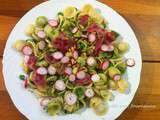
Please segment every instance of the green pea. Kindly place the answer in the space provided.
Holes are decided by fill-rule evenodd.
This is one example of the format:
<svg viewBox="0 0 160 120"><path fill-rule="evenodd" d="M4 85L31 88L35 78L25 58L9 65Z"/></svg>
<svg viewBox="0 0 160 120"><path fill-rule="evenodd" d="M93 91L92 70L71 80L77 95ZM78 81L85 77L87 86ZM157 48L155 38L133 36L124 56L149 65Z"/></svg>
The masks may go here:
<svg viewBox="0 0 160 120"><path fill-rule="evenodd" d="M39 16L36 20L36 25L42 27L44 27L48 22L47 18L44 16Z"/></svg>
<svg viewBox="0 0 160 120"><path fill-rule="evenodd" d="M20 80L25 80L25 75L19 75Z"/></svg>

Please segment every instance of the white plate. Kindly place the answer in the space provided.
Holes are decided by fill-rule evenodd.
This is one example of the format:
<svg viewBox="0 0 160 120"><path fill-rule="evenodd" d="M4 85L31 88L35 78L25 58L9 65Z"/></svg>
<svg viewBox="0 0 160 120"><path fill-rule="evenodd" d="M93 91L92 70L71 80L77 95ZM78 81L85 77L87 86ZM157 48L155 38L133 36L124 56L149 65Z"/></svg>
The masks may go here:
<svg viewBox="0 0 160 120"><path fill-rule="evenodd" d="M3 73L6 87L13 102L19 111L29 119L32 120L54 120L68 120L105 120L114 120L125 110L132 100L138 87L140 79L141 65L142 66L140 49L138 44L137 39L133 31L126 21L117 13L109 7L97 1L93 0L52 0L43 3L35 7L23 16L21 20L17 24L12 31L9 37L5 48L3 62ZM22 72L22 68L19 66L22 56L11 48L12 44L18 39L23 39L28 38L24 34L24 30L27 25L34 22L37 16L43 15L49 17L47 18L52 18L56 17L57 12L61 11L68 6L74 6L80 8L87 3L92 4L95 8L99 8L101 10L102 14L109 22L110 28L120 33L124 38L130 45L130 51L126 55L127 58L134 58L136 62L136 66L132 68L128 68L128 80L131 85L129 94L120 94L115 92L115 98L113 102L109 102L109 111L105 116L101 117L96 116L90 108L86 110L80 114L73 114L62 116L58 116L52 117L47 115L42 109L39 104L39 102L34 95L23 88L22 82L18 79L18 75Z"/></svg>

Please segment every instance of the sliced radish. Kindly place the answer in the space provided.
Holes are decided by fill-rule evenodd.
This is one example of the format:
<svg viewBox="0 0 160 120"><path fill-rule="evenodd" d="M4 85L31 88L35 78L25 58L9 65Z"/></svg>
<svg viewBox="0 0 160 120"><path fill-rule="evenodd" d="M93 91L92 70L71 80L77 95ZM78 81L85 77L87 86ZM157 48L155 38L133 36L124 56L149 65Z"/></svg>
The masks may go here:
<svg viewBox="0 0 160 120"><path fill-rule="evenodd" d="M93 89L89 88L85 91L85 95L89 98L93 97L94 96L94 92Z"/></svg>
<svg viewBox="0 0 160 120"><path fill-rule="evenodd" d="M71 59L71 63L73 66L76 62L74 59Z"/></svg>
<svg viewBox="0 0 160 120"><path fill-rule="evenodd" d="M27 88L28 86L28 80L26 80L28 79L24 80L24 88Z"/></svg>
<svg viewBox="0 0 160 120"><path fill-rule="evenodd" d="M126 61L127 66L132 67L135 65L135 60L132 58L128 58Z"/></svg>
<svg viewBox="0 0 160 120"><path fill-rule="evenodd" d="M82 33L81 37L86 38L87 38L87 35L83 35Z"/></svg>
<svg viewBox="0 0 160 120"><path fill-rule="evenodd" d="M55 83L55 88L60 91L61 91L65 90L66 86L63 80L57 80Z"/></svg>
<svg viewBox="0 0 160 120"><path fill-rule="evenodd" d="M40 98L39 102L40 100L40 104L42 107L46 107L49 102L50 102L51 98L49 97L43 97L45 98Z"/></svg>
<svg viewBox="0 0 160 120"><path fill-rule="evenodd" d="M56 52L55 52L51 55L55 58L54 59L58 60L62 58L63 57L63 53L58 51Z"/></svg>
<svg viewBox="0 0 160 120"><path fill-rule="evenodd" d="M109 50L108 48L109 52L110 52L114 50L114 46L113 45L109 45Z"/></svg>
<svg viewBox="0 0 160 120"><path fill-rule="evenodd" d="M104 44L101 46L101 50L105 52L110 52L114 50L114 46L112 45L108 45Z"/></svg>
<svg viewBox="0 0 160 120"><path fill-rule="evenodd" d="M24 57L24 63L27 64L28 64L28 62L30 58L30 56L26 55Z"/></svg>
<svg viewBox="0 0 160 120"><path fill-rule="evenodd" d="M64 71L67 75L71 75L72 73L72 68L70 67L65 67Z"/></svg>
<svg viewBox="0 0 160 120"><path fill-rule="evenodd" d="M94 57L88 57L87 62L88 65L90 66L94 66L96 63L96 59L95 61Z"/></svg>
<svg viewBox="0 0 160 120"><path fill-rule="evenodd" d="M44 67L40 67L36 70L37 74L42 75L46 75L47 73L47 69Z"/></svg>
<svg viewBox="0 0 160 120"><path fill-rule="evenodd" d="M101 64L101 68L102 70L106 70L109 66L109 61L107 60L102 63Z"/></svg>
<svg viewBox="0 0 160 120"><path fill-rule="evenodd" d="M85 78L83 79L79 79L75 81L76 84L84 86L82 85L88 85L92 83L92 81L90 77L91 76L87 74Z"/></svg>
<svg viewBox="0 0 160 120"><path fill-rule="evenodd" d="M23 54L26 55L31 55L32 53L33 52L31 47L27 45L23 47L22 50Z"/></svg>
<svg viewBox="0 0 160 120"><path fill-rule="evenodd" d="M96 82L100 80L100 76L97 74L95 74L91 76L91 80L94 82Z"/></svg>
<svg viewBox="0 0 160 120"><path fill-rule="evenodd" d="M88 38L90 42L94 42L96 39L96 37L94 33L90 33L88 37Z"/></svg>
<svg viewBox="0 0 160 120"><path fill-rule="evenodd" d="M65 102L69 105L71 105L75 104L77 100L77 96L73 93L68 93L67 95L66 93L64 100L65 98Z"/></svg>
<svg viewBox="0 0 160 120"><path fill-rule="evenodd" d="M75 28L73 28L71 32L74 33L75 33L79 30L78 29L76 26Z"/></svg>
<svg viewBox="0 0 160 120"><path fill-rule="evenodd" d="M79 52L75 51L73 53L73 58L76 59L78 58L78 53Z"/></svg>
<svg viewBox="0 0 160 120"><path fill-rule="evenodd" d="M50 65L48 68L48 72L50 75L54 75L56 72L56 68L54 66Z"/></svg>
<svg viewBox="0 0 160 120"><path fill-rule="evenodd" d="M38 30L37 36L42 39L44 39L46 36L45 32L41 30L39 32Z"/></svg>
<svg viewBox="0 0 160 120"><path fill-rule="evenodd" d="M117 81L121 79L121 76L118 74L117 74L113 76L113 80Z"/></svg>
<svg viewBox="0 0 160 120"><path fill-rule="evenodd" d="M46 45L45 41L40 41L38 44L39 49L42 50L44 49Z"/></svg>
<svg viewBox="0 0 160 120"><path fill-rule="evenodd" d="M69 76L69 80L72 82L76 80L75 74L74 76L73 74Z"/></svg>
<svg viewBox="0 0 160 120"><path fill-rule="evenodd" d="M58 21L53 19L52 19L48 21L49 25L53 27L59 26L58 25Z"/></svg>
<svg viewBox="0 0 160 120"><path fill-rule="evenodd" d="M64 56L61 60L62 63L68 63L70 59L69 58L68 56Z"/></svg>
<svg viewBox="0 0 160 120"><path fill-rule="evenodd" d="M77 71L76 77L79 79L84 79L86 75L87 74L83 71L79 71L78 73Z"/></svg>

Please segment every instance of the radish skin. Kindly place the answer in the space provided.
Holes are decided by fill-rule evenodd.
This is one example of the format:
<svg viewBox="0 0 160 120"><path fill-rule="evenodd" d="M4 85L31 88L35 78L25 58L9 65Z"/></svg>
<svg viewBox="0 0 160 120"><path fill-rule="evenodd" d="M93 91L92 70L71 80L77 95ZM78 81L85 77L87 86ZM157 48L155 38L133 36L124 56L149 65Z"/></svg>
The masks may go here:
<svg viewBox="0 0 160 120"><path fill-rule="evenodd" d="M106 70L109 66L109 61L107 59L105 62L101 63L101 68L102 70Z"/></svg>
<svg viewBox="0 0 160 120"><path fill-rule="evenodd" d="M86 75L87 74L83 71L79 71L78 73L77 71L76 77L79 79L84 79Z"/></svg>
<svg viewBox="0 0 160 120"><path fill-rule="evenodd" d="M91 80L94 82L96 82L100 80L100 76L97 74L95 74L91 76Z"/></svg>
<svg viewBox="0 0 160 120"><path fill-rule="evenodd" d="M63 80L57 80L55 83L55 88L60 91L61 91L65 90L66 86Z"/></svg>
<svg viewBox="0 0 160 120"><path fill-rule="evenodd" d="M48 22L51 27L55 27L58 26L58 21L53 19L52 19L48 21Z"/></svg>
<svg viewBox="0 0 160 120"><path fill-rule="evenodd" d="M40 67L36 70L37 74L42 75L46 75L47 73L47 69L44 67Z"/></svg>
<svg viewBox="0 0 160 120"><path fill-rule="evenodd" d="M128 58L126 61L126 65L130 67L133 67L135 64L135 60L132 58Z"/></svg>
<svg viewBox="0 0 160 120"><path fill-rule="evenodd" d="M55 52L51 55L55 58L53 59L59 60L63 57L63 53L58 51L56 52Z"/></svg>
<svg viewBox="0 0 160 120"><path fill-rule="evenodd" d="M27 45L25 45L22 49L23 54L26 55L31 55L32 53L33 52L31 47Z"/></svg>
<svg viewBox="0 0 160 120"><path fill-rule="evenodd" d="M88 38L90 42L94 42L96 39L96 37L94 33L90 33L88 37Z"/></svg>

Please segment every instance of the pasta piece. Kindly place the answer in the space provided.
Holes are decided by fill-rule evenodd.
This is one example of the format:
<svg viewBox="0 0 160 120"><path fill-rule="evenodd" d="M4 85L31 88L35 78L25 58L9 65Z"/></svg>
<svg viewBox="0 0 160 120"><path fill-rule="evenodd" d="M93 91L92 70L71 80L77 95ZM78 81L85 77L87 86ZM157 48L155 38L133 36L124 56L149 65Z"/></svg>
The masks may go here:
<svg viewBox="0 0 160 120"><path fill-rule="evenodd" d="M126 81L122 79L118 81L118 91L121 93L125 93L129 86L128 82L126 82Z"/></svg>
<svg viewBox="0 0 160 120"><path fill-rule="evenodd" d="M53 116L59 113L61 109L61 104L57 101L54 99L53 100L49 102L46 108L47 111L49 115Z"/></svg>
<svg viewBox="0 0 160 120"><path fill-rule="evenodd" d="M22 49L26 44L26 42L22 40L18 40L14 43L13 48L14 48L18 51L21 51Z"/></svg>

